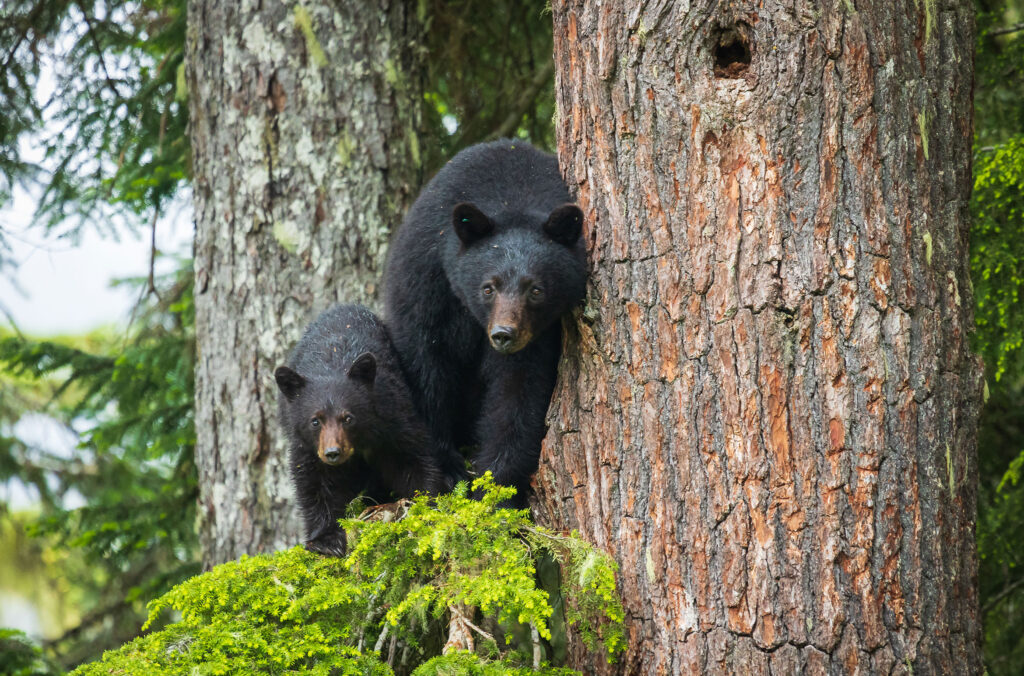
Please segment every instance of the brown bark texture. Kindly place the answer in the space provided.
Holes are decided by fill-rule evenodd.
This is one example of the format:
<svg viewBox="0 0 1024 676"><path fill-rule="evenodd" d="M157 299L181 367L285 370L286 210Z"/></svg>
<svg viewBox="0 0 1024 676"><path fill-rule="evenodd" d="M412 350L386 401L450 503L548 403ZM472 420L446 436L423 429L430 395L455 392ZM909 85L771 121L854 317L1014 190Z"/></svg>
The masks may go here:
<svg viewBox="0 0 1024 676"><path fill-rule="evenodd" d="M575 529L616 557L627 618L628 653L614 666L574 646L575 666L594 674L978 673L980 664L975 542L976 430L982 371L967 342L973 325L967 252L972 124L973 5L965 0L883 2L610 2L554 1L559 153L564 172L585 213L592 268L586 307L570 325L536 485L538 518L556 528Z"/></svg>
<svg viewBox="0 0 1024 676"><path fill-rule="evenodd" d="M388 1L238 2L234 0L190 0L187 44L196 227L195 296L198 361L196 383L197 460L200 488L200 530L205 566L298 543L302 535L292 504L284 441L277 424L277 392L272 375L313 315L334 302L373 302L389 234L418 188L421 173L416 133L422 95L422 18L406 3Z"/></svg>

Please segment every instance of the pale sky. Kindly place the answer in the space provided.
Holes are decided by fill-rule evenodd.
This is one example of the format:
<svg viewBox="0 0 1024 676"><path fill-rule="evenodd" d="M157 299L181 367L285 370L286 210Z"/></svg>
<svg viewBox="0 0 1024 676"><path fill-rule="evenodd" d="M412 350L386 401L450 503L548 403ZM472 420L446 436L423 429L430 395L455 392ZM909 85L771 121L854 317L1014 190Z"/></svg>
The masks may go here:
<svg viewBox="0 0 1024 676"><path fill-rule="evenodd" d="M77 243L47 235L31 223L35 203L31 197L19 191L8 207L0 210L0 223L12 246L15 265L0 271L0 305L13 316L19 328L26 333L39 336L86 331L102 324L124 324L137 293L126 288L112 288L111 283L116 279L147 274L150 254L149 231L133 235L125 229L119 241L102 236L87 226ZM157 225L157 248L164 253L190 255L193 230L189 205L178 204ZM175 268L173 260L165 259L158 264L157 273Z"/></svg>
<svg viewBox="0 0 1024 676"><path fill-rule="evenodd" d="M15 187L12 202L0 205L0 226L13 249L14 266L0 268L0 308L11 314L20 329L27 334L39 336L86 331L102 324L126 323L136 294L124 288L111 288L111 280L148 274L150 255L149 230L133 235L124 227L119 241L96 233L94 228L86 228L76 243L46 235L32 220L38 197ZM191 198L186 189L185 196L166 210L157 227L157 248L164 253L190 255L192 238ZM33 137L19 139L18 155L22 160L47 166L44 150ZM55 87L53 65L44 62L35 93L40 104L50 99ZM156 272L174 270L174 261L166 258ZM58 52L71 48L71 37L63 36L66 43ZM6 326L9 322L0 310L0 323Z"/></svg>

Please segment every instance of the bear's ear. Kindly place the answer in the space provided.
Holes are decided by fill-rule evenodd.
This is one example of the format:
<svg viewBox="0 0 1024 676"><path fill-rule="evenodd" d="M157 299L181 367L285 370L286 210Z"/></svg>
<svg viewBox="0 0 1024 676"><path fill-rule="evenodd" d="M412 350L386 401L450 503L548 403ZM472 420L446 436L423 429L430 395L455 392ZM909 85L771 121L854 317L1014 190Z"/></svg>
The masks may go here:
<svg viewBox="0 0 1024 676"><path fill-rule="evenodd" d="M357 357L350 368L348 374L349 377L370 384L374 382L376 374L376 358L371 352L364 352Z"/></svg>
<svg viewBox="0 0 1024 676"><path fill-rule="evenodd" d="M553 240L566 246L571 246L575 244L582 232L583 212L574 204L564 204L554 209L549 216L543 227L547 235Z"/></svg>
<svg viewBox="0 0 1024 676"><path fill-rule="evenodd" d="M470 203L459 203L453 209L453 225L456 233L464 245L468 246L492 233L494 229L494 224L487 216L474 205Z"/></svg>
<svg viewBox="0 0 1024 676"><path fill-rule="evenodd" d="M286 366L280 366L275 370L274 375L275 379L280 390L288 399L294 399L306 384L306 380L295 371Z"/></svg>

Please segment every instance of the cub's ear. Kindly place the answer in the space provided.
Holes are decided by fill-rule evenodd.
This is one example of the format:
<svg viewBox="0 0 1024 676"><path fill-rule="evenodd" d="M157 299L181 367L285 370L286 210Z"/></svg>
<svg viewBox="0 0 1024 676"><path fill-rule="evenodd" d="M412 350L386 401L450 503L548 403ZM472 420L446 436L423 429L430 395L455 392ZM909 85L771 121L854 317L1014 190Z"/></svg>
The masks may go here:
<svg viewBox="0 0 1024 676"><path fill-rule="evenodd" d="M364 352L357 357L350 368L348 374L349 377L370 384L374 382L376 374L376 358L371 352Z"/></svg>
<svg viewBox="0 0 1024 676"><path fill-rule="evenodd" d="M567 246L571 246L575 244L581 233L583 221L583 212L574 204L563 204L552 211L543 227L546 234L554 241Z"/></svg>
<svg viewBox="0 0 1024 676"><path fill-rule="evenodd" d="M453 210L453 225L456 233L464 245L468 246L492 233L494 229L494 224L487 216L474 205L470 203L458 203Z"/></svg>
<svg viewBox="0 0 1024 676"><path fill-rule="evenodd" d="M286 366L280 366L275 370L274 375L275 379L280 390L286 398L291 399L295 398L306 384L306 380L295 371Z"/></svg>

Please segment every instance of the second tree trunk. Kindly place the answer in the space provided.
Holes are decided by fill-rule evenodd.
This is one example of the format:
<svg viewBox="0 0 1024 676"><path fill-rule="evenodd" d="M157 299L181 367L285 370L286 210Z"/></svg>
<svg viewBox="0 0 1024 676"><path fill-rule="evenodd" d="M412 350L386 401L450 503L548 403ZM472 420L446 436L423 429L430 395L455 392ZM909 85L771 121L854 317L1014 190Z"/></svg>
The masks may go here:
<svg viewBox="0 0 1024 676"><path fill-rule="evenodd" d="M196 452L200 489L200 533L205 565L299 543L301 534L292 503L283 439L277 421L277 393L272 375L309 320L333 301L373 301L390 230L417 191L421 173L417 140L423 58L419 44L422 19L401 2L238 3L227 0L193 0L189 3L188 66L196 223L195 296L198 360L196 386Z"/></svg>
<svg viewBox="0 0 1024 676"><path fill-rule="evenodd" d="M554 3L559 150L564 171L586 214L592 266L588 304L570 333L537 482L541 519L558 528L575 528L618 559L630 648L623 662L611 667L575 648L576 666L589 673L940 673L980 671L974 528L980 366L969 350L972 300L968 271L973 6L968 2L643 3L636 6L572 0Z"/></svg>

